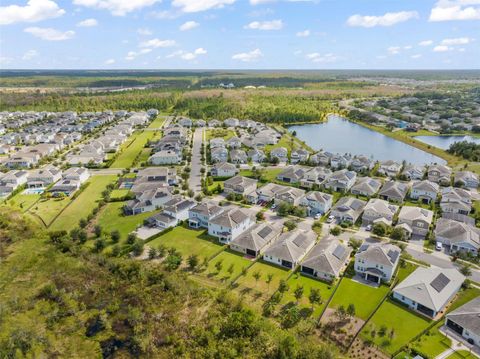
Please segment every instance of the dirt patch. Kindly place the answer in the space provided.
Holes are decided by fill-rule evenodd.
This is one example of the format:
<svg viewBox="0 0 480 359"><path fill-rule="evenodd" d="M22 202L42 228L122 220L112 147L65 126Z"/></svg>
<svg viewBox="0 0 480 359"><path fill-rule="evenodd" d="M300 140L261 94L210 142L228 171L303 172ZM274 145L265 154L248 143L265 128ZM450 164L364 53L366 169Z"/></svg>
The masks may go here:
<svg viewBox="0 0 480 359"><path fill-rule="evenodd" d="M391 358L384 353L374 346L369 346L363 342L363 340L357 337L354 342L350 348L348 352L348 356L353 359L386 359Z"/></svg>
<svg viewBox="0 0 480 359"><path fill-rule="evenodd" d="M323 335L328 337L339 346L344 348L348 348L358 331L362 328L364 321L355 317L339 318L336 314L336 310L327 307L321 319L321 325L320 329Z"/></svg>

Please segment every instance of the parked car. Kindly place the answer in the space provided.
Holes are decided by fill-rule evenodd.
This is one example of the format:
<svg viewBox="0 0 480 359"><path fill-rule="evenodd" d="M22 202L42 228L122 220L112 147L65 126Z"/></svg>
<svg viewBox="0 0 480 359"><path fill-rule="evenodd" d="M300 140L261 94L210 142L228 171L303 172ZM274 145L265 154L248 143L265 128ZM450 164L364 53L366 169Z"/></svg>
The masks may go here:
<svg viewBox="0 0 480 359"><path fill-rule="evenodd" d="M315 214L314 219L317 220L321 218L321 214L320 213L316 213L318 214Z"/></svg>
<svg viewBox="0 0 480 359"><path fill-rule="evenodd" d="M272 206L270 207L272 210L276 208L278 206L276 204L272 204Z"/></svg>
<svg viewBox="0 0 480 359"><path fill-rule="evenodd" d="M437 251L441 251L443 248L443 244L440 242L436 242L435 248Z"/></svg>
<svg viewBox="0 0 480 359"><path fill-rule="evenodd" d="M327 218L327 222L326 220L327 223L332 223L334 221L335 217L331 215Z"/></svg>
<svg viewBox="0 0 480 359"><path fill-rule="evenodd" d="M372 224L371 226L370 224L366 226L365 230L367 231L371 231L372 229Z"/></svg>

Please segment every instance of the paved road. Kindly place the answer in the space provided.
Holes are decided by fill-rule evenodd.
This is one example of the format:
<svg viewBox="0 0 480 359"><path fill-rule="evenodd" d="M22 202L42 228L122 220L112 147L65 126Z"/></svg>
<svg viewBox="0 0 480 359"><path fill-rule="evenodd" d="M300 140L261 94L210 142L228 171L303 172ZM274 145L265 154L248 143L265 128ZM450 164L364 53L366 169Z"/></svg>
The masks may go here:
<svg viewBox="0 0 480 359"><path fill-rule="evenodd" d="M200 152L203 145L203 128L196 128L193 137L193 144L191 162L191 169L189 183L189 187L195 192L195 196L196 195L202 192L201 184L202 175L201 173L202 163L201 158L201 154Z"/></svg>

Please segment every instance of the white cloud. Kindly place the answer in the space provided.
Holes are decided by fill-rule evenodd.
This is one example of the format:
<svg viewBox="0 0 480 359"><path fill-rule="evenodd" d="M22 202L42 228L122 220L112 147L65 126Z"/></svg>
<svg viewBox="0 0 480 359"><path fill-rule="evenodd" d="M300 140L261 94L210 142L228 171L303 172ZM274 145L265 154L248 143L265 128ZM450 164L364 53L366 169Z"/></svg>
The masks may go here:
<svg viewBox="0 0 480 359"><path fill-rule="evenodd" d="M249 0L250 4L256 6L254 5L259 5L269 3L275 2L277 0Z"/></svg>
<svg viewBox="0 0 480 359"><path fill-rule="evenodd" d="M32 59L38 56L38 52L35 50L28 50L30 51L25 52L23 56L22 55L22 60L23 60L27 61Z"/></svg>
<svg viewBox="0 0 480 359"><path fill-rule="evenodd" d="M6 65L10 64L13 60L13 58L5 56L0 56L0 65Z"/></svg>
<svg viewBox="0 0 480 359"><path fill-rule="evenodd" d="M310 36L310 30L306 29L308 30L301 31L296 33L296 36L299 37L306 37Z"/></svg>
<svg viewBox="0 0 480 359"><path fill-rule="evenodd" d="M12 5L4 6L0 7L0 25L5 25L22 22L27 22L31 23L61 16L65 14L65 10L61 9L54 1L48 0L29 0L26 6Z"/></svg>
<svg viewBox="0 0 480 359"><path fill-rule="evenodd" d="M273 20L269 21L256 21L252 22L245 26L243 27L247 29L263 30L267 31L272 30L278 30L282 29L283 25L283 24L282 20Z"/></svg>
<svg viewBox="0 0 480 359"><path fill-rule="evenodd" d="M162 0L73 0L73 3L76 5L106 10L110 11L114 16L123 16L130 12L154 5Z"/></svg>
<svg viewBox="0 0 480 359"><path fill-rule="evenodd" d="M429 46L433 44L433 41L431 40L426 40L419 42L418 45L421 46Z"/></svg>
<svg viewBox="0 0 480 359"><path fill-rule="evenodd" d="M226 5L231 5L237 0L172 0L172 6L180 8L184 12L191 13L204 11L218 8L222 8Z"/></svg>
<svg viewBox="0 0 480 359"><path fill-rule="evenodd" d="M108 59L103 63L106 65L110 65L115 63L116 62L115 59Z"/></svg>
<svg viewBox="0 0 480 359"><path fill-rule="evenodd" d="M137 28L137 33L142 36L148 36L152 35L152 31L146 28L139 28L138 30Z"/></svg>
<svg viewBox="0 0 480 359"><path fill-rule="evenodd" d="M187 21L179 27L180 31L187 31L195 28L199 26L199 23L195 21Z"/></svg>
<svg viewBox="0 0 480 359"><path fill-rule="evenodd" d="M181 50L176 51L166 56L166 58L170 58L179 57L184 60L190 61L196 59L198 56L207 54L207 50L206 50L202 48L198 48L192 52L188 52Z"/></svg>
<svg viewBox="0 0 480 359"><path fill-rule="evenodd" d="M401 47L399 46L390 46L387 50L390 54L395 55L399 53L401 49Z"/></svg>
<svg viewBox="0 0 480 359"><path fill-rule="evenodd" d="M173 40L163 40L156 38L154 39L153 39L141 42L139 46L145 48L162 48L171 47L175 45L177 43Z"/></svg>
<svg viewBox="0 0 480 359"><path fill-rule="evenodd" d="M249 52L239 53L233 55L232 58L233 60L237 60L245 62L252 62L256 61L263 56L261 50L257 48L258 49L253 50Z"/></svg>
<svg viewBox="0 0 480 359"><path fill-rule="evenodd" d="M459 21L466 20L480 20L480 0L438 0L432 9L428 20L433 22L440 21L451 21L455 20Z"/></svg>
<svg viewBox="0 0 480 359"><path fill-rule="evenodd" d="M412 46L411 45L407 45L403 47L404 50L408 50L412 49Z"/></svg>
<svg viewBox="0 0 480 359"><path fill-rule="evenodd" d="M98 21L96 19L90 18L79 22L77 25L79 27L93 27L98 25Z"/></svg>
<svg viewBox="0 0 480 359"><path fill-rule="evenodd" d="M349 26L358 27L364 27L369 28L377 26L390 26L413 19L420 17L417 11L401 11L396 13L390 12L385 14L381 16L365 16L357 14L353 15L348 18L347 23Z"/></svg>
<svg viewBox="0 0 480 359"><path fill-rule="evenodd" d="M145 49L141 49L141 50L137 52L138 51L129 51L126 56L125 59L129 61L133 60L137 57L141 55L143 55L151 52L152 50L153 49L146 48Z"/></svg>
<svg viewBox="0 0 480 359"><path fill-rule="evenodd" d="M337 56L331 53L326 53L328 54L322 55L318 52L314 52L314 53L307 54L306 57L309 61L310 60L315 63L330 63L335 62L339 59L338 58Z"/></svg>
<svg viewBox="0 0 480 359"><path fill-rule="evenodd" d="M448 46L444 45L438 45L433 48L434 53L435 52L444 52L449 51L452 49Z"/></svg>
<svg viewBox="0 0 480 359"><path fill-rule="evenodd" d="M413 59L417 59L422 57L422 55L420 54L416 54L409 56Z"/></svg>
<svg viewBox="0 0 480 359"><path fill-rule="evenodd" d="M473 40L467 37L462 37L460 38L453 38L445 39L441 41L441 45L453 46L456 45L463 45L468 44Z"/></svg>
<svg viewBox="0 0 480 359"><path fill-rule="evenodd" d="M43 40L52 41L61 41L71 39L75 35L75 31L65 31L65 32L51 28L29 27L25 29L24 28L24 32L30 33L30 34Z"/></svg>

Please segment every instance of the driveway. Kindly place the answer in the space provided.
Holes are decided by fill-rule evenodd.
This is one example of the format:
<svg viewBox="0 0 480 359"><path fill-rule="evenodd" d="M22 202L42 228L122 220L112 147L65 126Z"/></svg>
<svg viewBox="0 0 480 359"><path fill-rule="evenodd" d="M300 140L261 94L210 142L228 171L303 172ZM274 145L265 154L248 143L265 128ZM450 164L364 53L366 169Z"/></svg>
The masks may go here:
<svg viewBox="0 0 480 359"><path fill-rule="evenodd" d="M193 135L193 142L191 162L191 169L189 183L189 187L194 191L195 195L199 194L202 190L201 183L202 177L201 170L202 166L201 155L201 148L203 145L203 128L196 128Z"/></svg>

